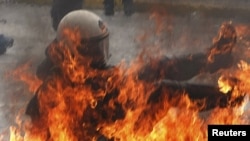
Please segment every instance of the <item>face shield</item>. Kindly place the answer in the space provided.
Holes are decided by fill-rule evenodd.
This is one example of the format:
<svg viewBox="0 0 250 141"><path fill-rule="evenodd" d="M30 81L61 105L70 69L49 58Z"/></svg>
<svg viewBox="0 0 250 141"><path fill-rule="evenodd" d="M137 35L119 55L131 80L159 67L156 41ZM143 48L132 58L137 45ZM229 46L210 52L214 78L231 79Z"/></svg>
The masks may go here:
<svg viewBox="0 0 250 141"><path fill-rule="evenodd" d="M109 49L109 36L108 32L98 37L94 37L87 40L82 40L81 45L82 43L82 46L78 48L79 53L82 55L92 59L92 61L91 65L95 67L100 67L105 66L108 61L111 55L110 56Z"/></svg>

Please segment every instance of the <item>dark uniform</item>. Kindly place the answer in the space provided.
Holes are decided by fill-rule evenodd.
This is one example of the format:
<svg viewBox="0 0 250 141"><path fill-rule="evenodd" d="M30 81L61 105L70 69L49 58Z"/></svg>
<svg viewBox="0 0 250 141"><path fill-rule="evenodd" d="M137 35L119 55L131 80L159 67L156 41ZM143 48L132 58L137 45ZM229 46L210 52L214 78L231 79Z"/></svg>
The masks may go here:
<svg viewBox="0 0 250 141"><path fill-rule="evenodd" d="M226 69L232 67L236 60L234 59L233 50L234 50L237 38L236 31L233 25L229 23L223 23L219 30L218 37L216 37L212 46L208 49L206 53L202 53L194 54L187 55L176 58L171 58L165 57L160 60L154 64L154 67L151 67L150 64L146 64L143 70L140 74L140 77L144 79L148 79L148 81L157 80L164 78L170 80L174 80L179 81L188 80L197 75L201 73L212 73L216 72L221 69Z"/></svg>
<svg viewBox="0 0 250 141"><path fill-rule="evenodd" d="M134 13L134 9L133 0L122 0L122 2L124 10L125 15L129 16L133 14ZM104 13L107 15L114 15L114 12L115 4L114 0L104 0Z"/></svg>
<svg viewBox="0 0 250 141"><path fill-rule="evenodd" d="M77 10L82 9L83 5L83 0L53 0L52 5L51 11L50 11L51 13L51 15L53 28L56 32L59 23L62 18L68 13L74 10Z"/></svg>

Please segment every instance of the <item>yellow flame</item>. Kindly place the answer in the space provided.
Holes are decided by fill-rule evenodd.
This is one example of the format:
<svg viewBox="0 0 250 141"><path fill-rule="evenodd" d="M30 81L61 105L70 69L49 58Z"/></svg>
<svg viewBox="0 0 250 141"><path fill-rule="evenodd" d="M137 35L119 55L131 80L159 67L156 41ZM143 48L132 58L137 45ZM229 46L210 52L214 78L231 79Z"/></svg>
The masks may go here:
<svg viewBox="0 0 250 141"><path fill-rule="evenodd" d="M231 87L229 81L222 76L218 79L218 84L219 88L222 93L226 94L230 91L232 90L232 85Z"/></svg>

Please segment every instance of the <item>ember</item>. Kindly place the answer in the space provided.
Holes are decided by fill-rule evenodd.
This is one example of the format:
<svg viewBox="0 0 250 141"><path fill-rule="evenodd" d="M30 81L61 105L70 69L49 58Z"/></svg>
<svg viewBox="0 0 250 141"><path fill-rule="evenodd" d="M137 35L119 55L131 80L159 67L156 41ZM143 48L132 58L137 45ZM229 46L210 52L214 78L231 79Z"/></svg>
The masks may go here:
<svg viewBox="0 0 250 141"><path fill-rule="evenodd" d="M239 67L233 71L223 71L224 75L219 78L217 86L194 84L184 81L174 81L177 80L186 80L201 72L216 72L222 69L229 69L232 65L230 61L224 61L230 57L236 43L236 33L232 24L224 23L219 31L219 35L208 52L208 54L195 56L185 56L182 60L165 58L163 60L153 60L148 64L143 64L142 53L129 67L122 63L118 66L114 66L103 69L96 69L91 65L93 60L88 56L84 56L79 53L79 45L82 37L78 28L63 30L64 39L54 43L49 47L48 52L52 63L57 64L38 89L34 97L29 104L26 113L31 117L31 121L27 121L23 132L14 127L11 127L11 141L32 140L45 141L94 141L92 140L101 141L136 141L145 140L150 141L181 140L179 141L207 140L207 125L212 123L215 124L246 124L250 122L244 118L240 110L246 103L244 98L249 92L249 82L246 78L250 75L250 68L245 61L239 62ZM202 111L210 109L212 111L204 119ZM198 57L198 62L192 61L192 57ZM223 59L222 63L219 59Z"/></svg>

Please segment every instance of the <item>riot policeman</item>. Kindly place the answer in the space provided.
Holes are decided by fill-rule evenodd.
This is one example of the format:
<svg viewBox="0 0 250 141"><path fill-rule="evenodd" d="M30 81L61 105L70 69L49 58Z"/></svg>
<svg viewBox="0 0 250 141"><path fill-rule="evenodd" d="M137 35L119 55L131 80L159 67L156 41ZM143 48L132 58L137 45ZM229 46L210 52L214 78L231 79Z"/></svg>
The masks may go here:
<svg viewBox="0 0 250 141"><path fill-rule="evenodd" d="M160 89L167 87L176 91L182 90L188 92L189 96L194 99L201 99L209 97L209 102L213 103L216 98L224 98L222 106L224 106L227 102L228 97L223 94L216 87L212 86L183 83L182 81L188 80L203 71L206 72L215 72L223 68L229 68L232 64L232 50L236 42L236 33L234 27L230 24L223 24L220 29L219 36L207 53L203 54L194 54L192 59L188 56L180 58L164 58L157 63L156 67L152 68L146 65L141 71L139 75L139 79L153 83L163 79L162 83L160 83ZM50 46L46 50L46 58L37 69L37 76L44 81L46 81L47 76L54 75L55 71L57 75L61 73L61 68L57 66L60 64L60 59L65 58L64 54L56 48L54 44L67 41L64 29L70 28L73 29L77 27L78 31L80 31L81 41L77 50L80 55L88 58L92 58L88 64L81 64L84 65L88 65L92 68L98 70L114 68L106 64L110 56L108 51L109 45L109 33L101 18L91 12L84 10L77 10L69 13L62 19L59 25L56 38ZM32 115L33 110L33 106L28 106L27 111L28 114ZM211 51L217 49L225 52L211 54ZM208 89L204 95L197 95L200 91ZM212 108L217 105L213 104L207 108ZM211 57L212 58L212 62L206 60ZM160 95L159 91L156 91L156 95ZM57 57L61 55L57 55L62 53L62 57ZM70 84L74 81L70 79ZM96 83L89 82L95 85ZM94 80L92 77L90 81ZM80 65L75 67L81 67ZM33 103L31 99L31 105Z"/></svg>
<svg viewBox="0 0 250 141"><path fill-rule="evenodd" d="M105 15L114 15L115 11L114 9L115 7L115 1L113 0L104 0L103 5L104 3L104 11ZM124 13L125 15L130 16L134 13L134 11L133 0L122 0L123 7Z"/></svg>
<svg viewBox="0 0 250 141"><path fill-rule="evenodd" d="M50 12L52 20L52 25L54 30L56 31L59 23L62 18L68 13L74 10L77 10L82 9L83 5L83 0L53 0L52 2L52 6Z"/></svg>
<svg viewBox="0 0 250 141"><path fill-rule="evenodd" d="M26 115L30 116L33 124L41 123L40 121L48 118L48 109L43 107L53 108L56 104L56 100L48 97L55 97L56 94L47 90L51 88L57 89L56 84L58 80L63 86L74 89L74 88L83 86L90 87L92 92L103 91L109 94L106 96L99 98L101 96L96 95L97 103L95 108L88 106L85 112L90 114L83 115L81 122L85 122L90 123L89 120L93 120L100 121L94 115L105 107L110 99L118 95L118 89L107 90L107 85L108 79L112 76L114 67L107 64L108 60L110 56L109 51L109 32L107 27L103 22L101 18L94 13L86 10L76 10L69 13L60 21L55 40L46 48L46 57L37 69L37 75L43 82L36 92L34 97L29 102L26 109ZM84 72L85 76L80 76L74 77L77 72L69 70L74 69L78 69L74 67L86 68L86 71L90 70L89 72L96 72L95 75L88 74L88 72ZM84 123L79 123L79 125L75 125L83 132L87 132L90 134L97 131L95 126L86 127L81 125ZM123 117L121 106L118 106L110 111L116 115L115 119ZM79 64L75 66L71 63L67 68L68 62L72 59L77 60ZM43 128L47 129L49 125L43 125ZM81 136L78 140L85 140L85 138ZM101 73L105 71L105 74ZM48 132L48 138L50 137ZM44 98L46 102L44 103Z"/></svg>
<svg viewBox="0 0 250 141"><path fill-rule="evenodd" d="M30 101L26 110L26 114L30 116L34 124L44 123L39 120L47 120L49 111L58 105L57 92L57 87L61 88L66 87L70 89L81 88L85 85L89 86L91 88L91 92L101 91L105 92L105 95L97 96L95 106L88 105L82 113L78 113L81 117L74 118L72 114L72 121L77 124L72 125L72 129L80 129L77 133L73 132L78 140L91 140L83 138L85 134L101 137L97 140L107 140L98 130L98 124L115 122L116 120L125 118L125 113L124 106L120 102L116 100L120 93L119 87L113 87L109 90L107 85L114 74L115 66L108 66L107 63L110 55L108 50L109 36L109 32L107 27L99 16L89 11L83 10L77 10L69 13L60 21L57 32L56 38L46 50L46 58L38 68L37 75L44 82L37 91L35 95ZM227 106L231 98L219 91L216 87L212 86L183 83L180 81L167 81L169 75L166 74L160 84L148 99L148 106L141 114L142 118L147 112L153 112L154 106L165 101L161 100L167 100L164 95L170 95L167 97L177 97L186 93L195 100L205 99L208 104L209 108L213 108L217 106L217 101L221 107ZM222 29L223 32L214 47L219 48L230 48L235 45L235 32L231 26L232 25L225 25L225 31L223 26ZM201 59L201 60L190 61L189 64L192 67L199 64L198 69L194 71L189 72L188 77L195 75L197 71L202 69L202 65L208 66L205 60ZM80 68L85 67L91 70L87 76L80 76L74 77L78 72L73 71L79 67ZM174 62L177 67L180 66L185 65L189 58L182 58L181 61ZM65 103L66 111L73 109L67 102L73 100L65 98ZM166 68L166 70L178 74L182 73ZM48 129L47 135L48 141L51 136ZM80 61L78 62L71 62L67 68L68 61ZM94 72L101 75L93 75L92 77L91 72ZM126 106L130 106L132 101L128 101ZM42 125L43 128L48 128L49 125ZM211 57L217 62L215 56ZM159 73L157 72L151 71L148 73ZM239 104L243 99L241 96L239 102ZM200 109L204 109L203 104ZM232 51L229 49L229 55ZM63 91L60 95L65 94ZM167 89L169 93L165 93ZM167 61L172 61L169 58ZM124 82L121 79L121 84ZM79 102L80 106L83 103ZM111 72L109 73L102 73L104 72ZM58 85L58 79L60 80Z"/></svg>
<svg viewBox="0 0 250 141"><path fill-rule="evenodd" d="M67 14L61 21L58 27L56 39L48 46L45 52L46 56L45 60L38 66L37 73L38 78L43 79L47 76L53 66L56 66L55 57L52 51L53 49L54 51L54 44L55 44L61 41L64 41L66 35L63 34L65 28L69 28L73 29L77 26L81 37L81 43L82 43L78 49L80 55L87 56L95 59L92 59L90 65L94 68L105 68L107 64L107 62L110 56L109 51L109 32L106 25L105 25L100 17L93 13L89 11L85 10L76 10Z"/></svg>

